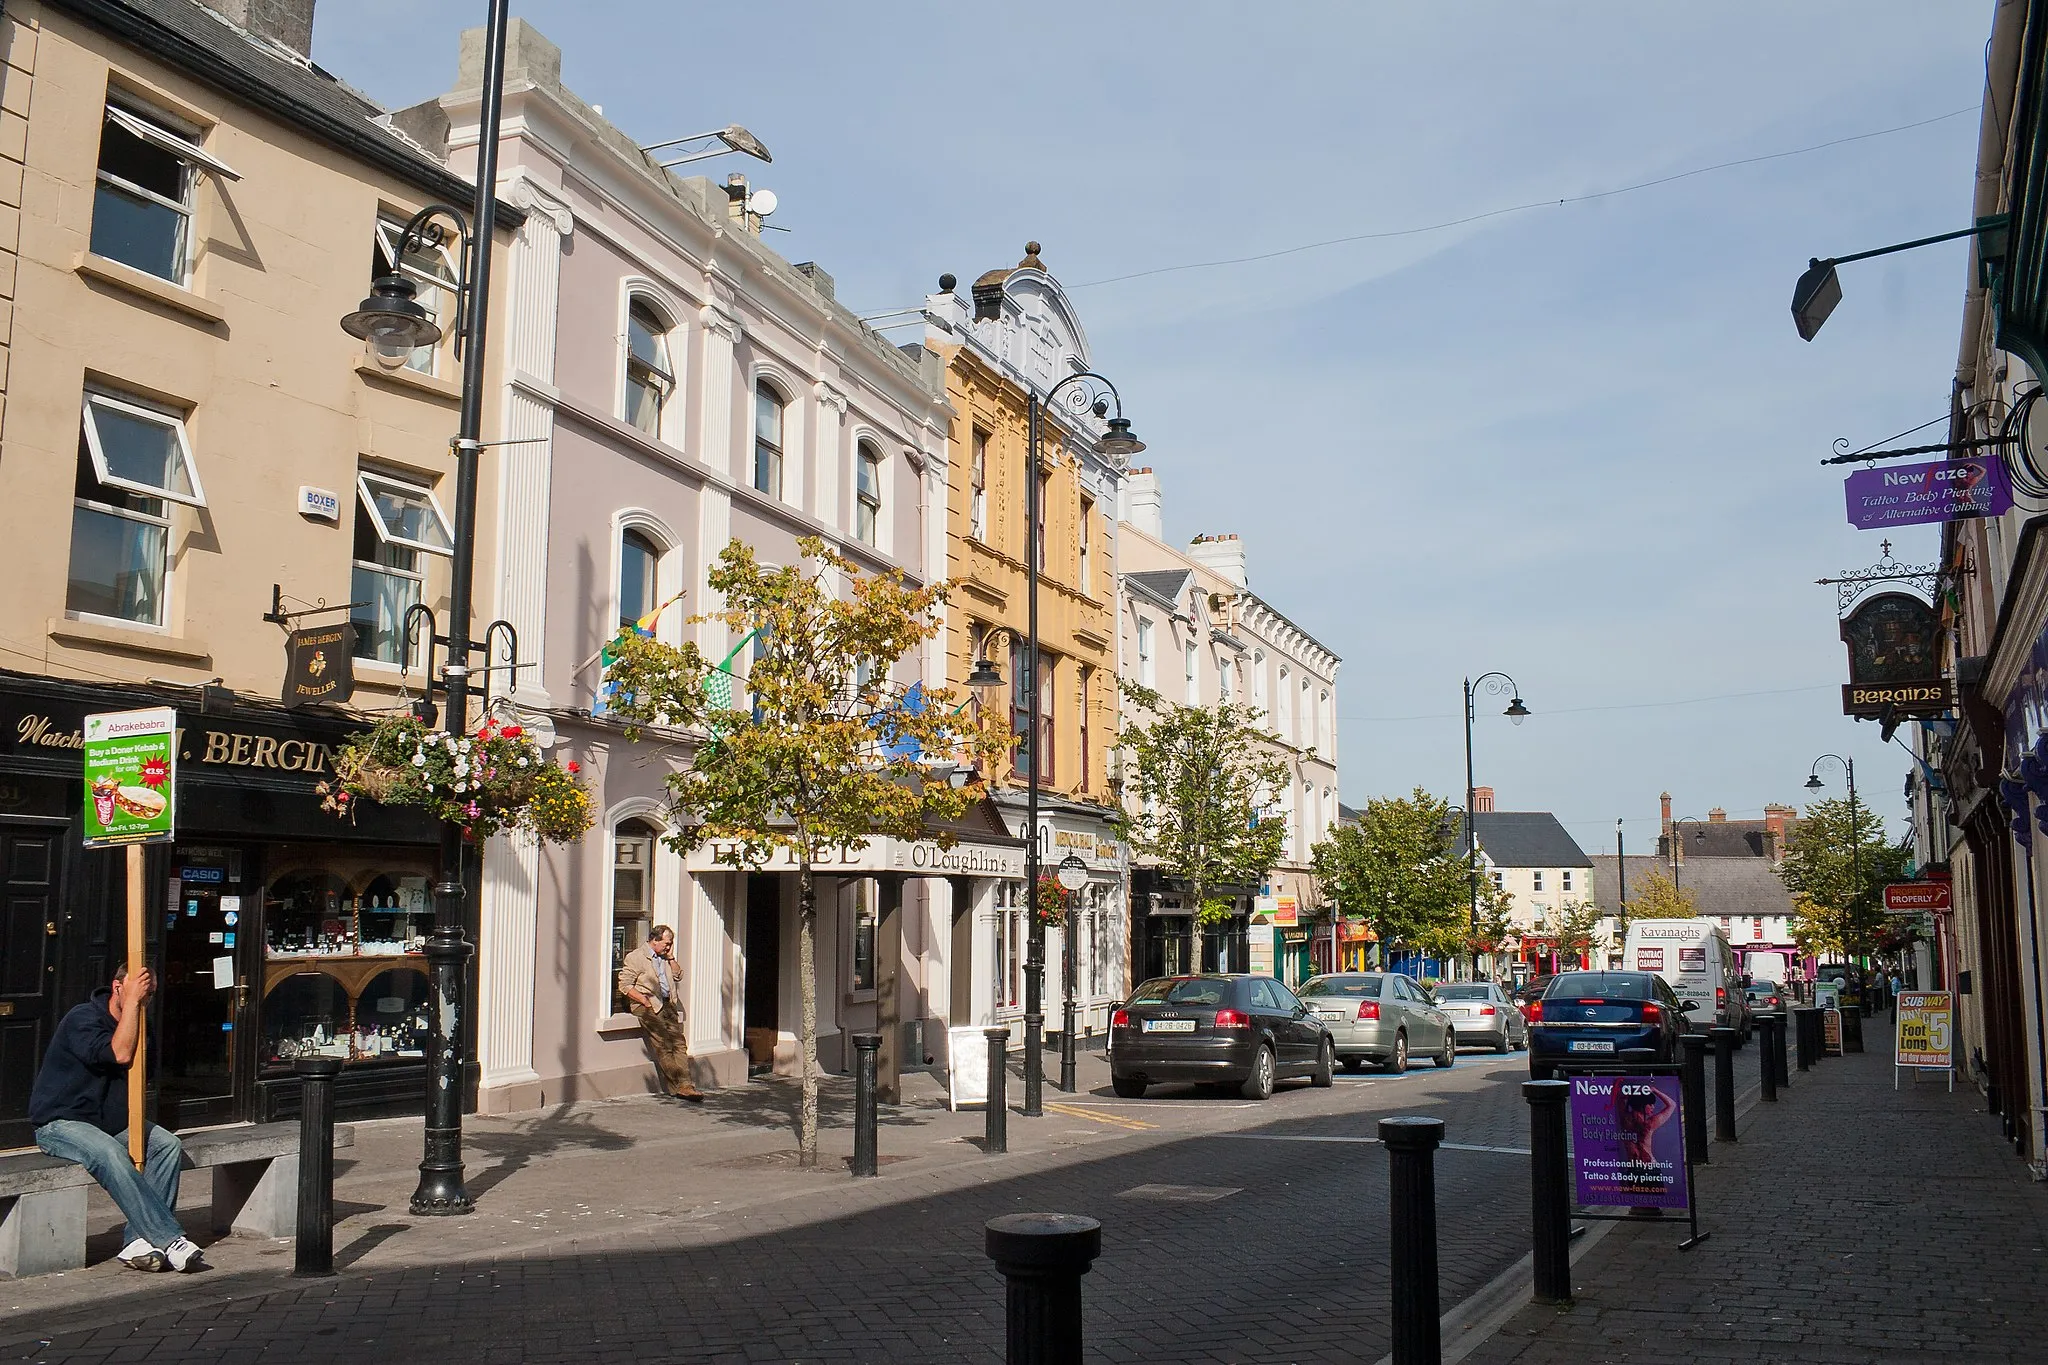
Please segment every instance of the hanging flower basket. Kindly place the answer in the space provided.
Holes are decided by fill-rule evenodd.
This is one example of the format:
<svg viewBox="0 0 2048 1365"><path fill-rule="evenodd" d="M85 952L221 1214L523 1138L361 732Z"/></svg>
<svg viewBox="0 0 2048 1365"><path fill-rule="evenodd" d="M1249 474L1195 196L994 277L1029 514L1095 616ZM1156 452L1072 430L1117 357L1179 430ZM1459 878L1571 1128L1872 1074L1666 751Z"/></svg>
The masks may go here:
<svg viewBox="0 0 2048 1365"><path fill-rule="evenodd" d="M1074 897L1052 877L1043 875L1039 879L1035 910L1040 923L1048 927L1059 927L1065 924Z"/></svg>
<svg viewBox="0 0 2048 1365"><path fill-rule="evenodd" d="M554 843L572 843L589 829L594 821L591 798L578 777L578 764L552 764L520 727L487 720L474 735L460 737L431 728L409 712L393 712L342 745L334 756L334 777L317 788L324 809L339 816L352 816L358 802L417 807L438 820L459 824L475 842L505 831L524 831Z"/></svg>

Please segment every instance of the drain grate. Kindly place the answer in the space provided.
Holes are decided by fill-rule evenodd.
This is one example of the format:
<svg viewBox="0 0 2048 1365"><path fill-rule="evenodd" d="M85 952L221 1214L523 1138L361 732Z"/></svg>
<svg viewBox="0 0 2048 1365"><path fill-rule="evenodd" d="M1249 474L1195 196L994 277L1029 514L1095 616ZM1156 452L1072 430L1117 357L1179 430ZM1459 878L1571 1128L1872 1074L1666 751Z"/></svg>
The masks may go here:
<svg viewBox="0 0 2048 1365"><path fill-rule="evenodd" d="M1180 1203L1213 1202L1243 1191L1241 1187L1219 1187L1173 1184L1144 1184L1122 1192L1116 1197L1148 1200L1157 1202Z"/></svg>

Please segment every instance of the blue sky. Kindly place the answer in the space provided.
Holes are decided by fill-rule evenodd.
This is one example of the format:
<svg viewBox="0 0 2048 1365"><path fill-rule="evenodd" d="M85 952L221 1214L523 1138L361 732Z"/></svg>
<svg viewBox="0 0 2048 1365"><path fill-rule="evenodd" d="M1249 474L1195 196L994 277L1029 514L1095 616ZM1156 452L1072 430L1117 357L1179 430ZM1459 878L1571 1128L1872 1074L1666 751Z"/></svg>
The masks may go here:
<svg viewBox="0 0 2048 1365"><path fill-rule="evenodd" d="M739 121L765 140L776 160L702 163L713 176L743 169L782 199L772 246L833 273L841 299L864 314L916 304L944 271L965 279L1016 260L1027 237L1076 296L1100 368L1117 382L1164 486L1169 537L1232 531L1247 539L1253 588L1341 654L1340 757L1347 801L1423 786L1462 798L1461 677L1507 670L1537 716L1519 728L1481 711L1477 780L1497 787L1501 809L1552 809L1590 852L1611 851L1617 816L1635 852L1654 839L1658 792L1671 790L1680 816L1794 801L1817 754L1854 756L1862 794L1899 826L1907 755L1838 713L1846 660L1825 575L1877 560L1879 536L1847 527L1839 472L1817 465L1838 435L1863 445L1944 414L1957 343L1967 255L1954 243L1842 268L1845 301L1815 343L1797 339L1786 306L1808 256L1843 254L1967 225L1990 0L1864 0L1673 5L1127 0L1106 4L559 3L514 2L514 10L563 47L564 82L646 143ZM482 22L481 0L331 0L318 11L314 59L384 103L407 105L452 85L459 30ZM1926 126L1630 192L1248 264L1097 283L1134 272L1445 222L1911 124L1967 109ZM1931 560L1937 538L1926 527L1894 536L1901 559Z"/></svg>

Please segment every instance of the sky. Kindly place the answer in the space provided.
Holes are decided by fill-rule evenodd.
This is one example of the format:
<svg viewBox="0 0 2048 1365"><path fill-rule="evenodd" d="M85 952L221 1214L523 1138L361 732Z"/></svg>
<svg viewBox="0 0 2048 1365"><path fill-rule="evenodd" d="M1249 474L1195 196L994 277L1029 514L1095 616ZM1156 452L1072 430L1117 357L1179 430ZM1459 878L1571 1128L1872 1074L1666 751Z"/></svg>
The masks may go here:
<svg viewBox="0 0 2048 1365"><path fill-rule="evenodd" d="M644 143L741 122L775 154L699 163L706 174L744 171L781 199L768 245L832 273L840 300L864 315L918 305L942 272L966 279L1017 261L1028 238L1075 299L1099 369L1116 383L1163 485L1168 538L1231 532L1247 540L1252 589L1340 655L1338 757L1346 802L1423 788L1463 800L1462 678L1510 674L1534 716L1516 728L1484 692L1474 735L1477 775L1503 810L1552 810L1589 853L1650 849L1664 790L1678 816L1756 818L1768 802L1800 803L1816 757L1854 759L1860 795L1903 833L1908 753L1839 713L1846 667L1833 590L1813 580L1878 561L1882 536L1848 527L1839 470L1819 466L1838 436L1861 447L1946 415L1968 265L1963 242L1842 266L1843 303L1814 343L1798 339L1787 306L1805 262L1968 226L1991 0L1719 0L1711 5L1461 3L1457 0L1158 0L1010 5L884 0L685 6L670 0L514 0L513 11L563 48L563 82ZM416 103L453 85L459 31L483 23L483 0L327 0L316 13L314 60L389 107ZM1898 560L1935 559L1934 528L1893 534ZM1826 763L1824 795L1843 795L1842 769ZM1265 261L1168 269L1279 252Z"/></svg>

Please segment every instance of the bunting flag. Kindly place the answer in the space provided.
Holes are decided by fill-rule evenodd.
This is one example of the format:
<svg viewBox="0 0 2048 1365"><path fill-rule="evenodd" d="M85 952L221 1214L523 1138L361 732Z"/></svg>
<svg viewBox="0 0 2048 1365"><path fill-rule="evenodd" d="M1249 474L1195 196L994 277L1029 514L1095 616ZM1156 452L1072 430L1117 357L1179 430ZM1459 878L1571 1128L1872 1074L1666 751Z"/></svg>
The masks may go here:
<svg viewBox="0 0 2048 1365"><path fill-rule="evenodd" d="M707 672L703 682L703 690L708 709L712 711L729 711L734 709L736 675L731 670L732 661L760 633L758 629L749 632L738 641L719 664ZM717 721L713 720L708 723L712 739L716 741L720 735L722 728Z"/></svg>
<svg viewBox="0 0 2048 1365"><path fill-rule="evenodd" d="M927 703L921 680L907 688L897 705L891 711L875 716L870 722L881 735L883 756L892 759L906 758L916 760L921 754L921 744L915 737L903 734L900 728L892 722L892 715L918 715L924 713Z"/></svg>
<svg viewBox="0 0 2048 1365"><path fill-rule="evenodd" d="M666 610L685 595L686 590L679 590L670 597L639 617L633 624L633 628L643 636L651 637L658 619Z"/></svg>

